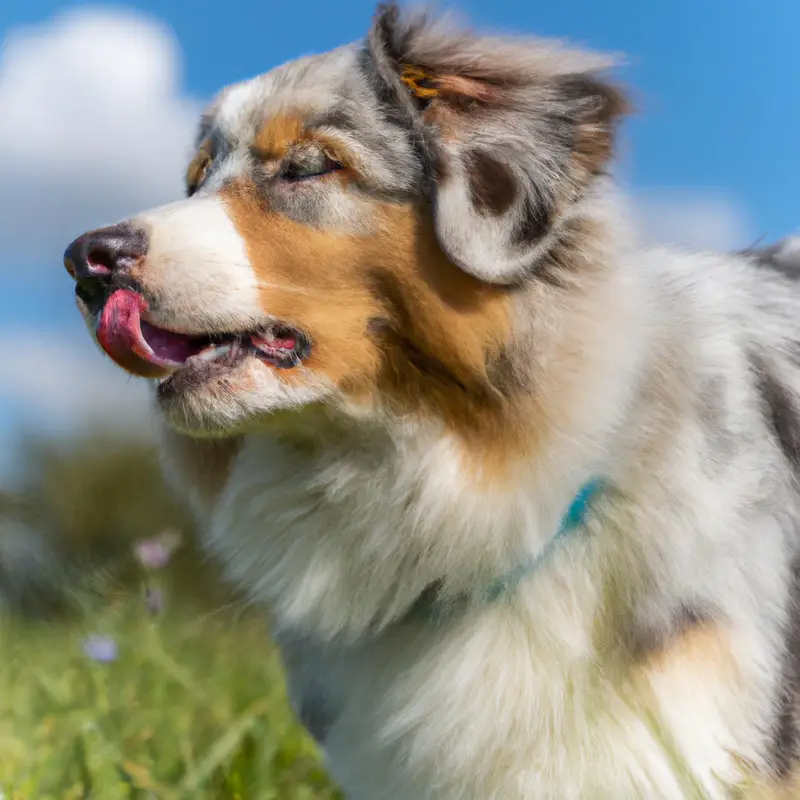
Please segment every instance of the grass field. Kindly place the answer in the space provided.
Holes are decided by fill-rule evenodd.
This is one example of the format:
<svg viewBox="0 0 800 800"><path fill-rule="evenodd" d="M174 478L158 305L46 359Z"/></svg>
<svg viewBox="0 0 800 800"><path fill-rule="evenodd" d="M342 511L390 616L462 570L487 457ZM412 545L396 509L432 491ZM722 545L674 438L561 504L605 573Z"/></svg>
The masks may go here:
<svg viewBox="0 0 800 800"><path fill-rule="evenodd" d="M173 605L154 617L148 613L142 598L128 593L97 605L66 624L4 621L0 627L0 800L329 800L344 800L328 780L313 743L295 721L286 701L282 671L263 616L223 610L209 613ZM684 777L686 800L705 800L706 795L688 775ZM683 770L675 757L676 775Z"/></svg>
<svg viewBox="0 0 800 800"><path fill-rule="evenodd" d="M264 618L222 612L202 613L171 606L155 617L147 613L141 597L129 594L99 602L68 622L33 623L5 620L0 629L0 787L2 800L97 800L198 798L242 800L313 800L339 797L328 782L314 746L293 720L285 699L283 679L276 655L269 643ZM87 637L95 637L88 654Z"/></svg>
<svg viewBox="0 0 800 800"><path fill-rule="evenodd" d="M143 595L129 591L101 595L64 621L36 622L0 618L0 800L344 800L327 779L315 746L295 721L286 701L283 675L277 654L270 642L263 613L238 611L234 605L214 611L200 610L196 599L166 604L157 614L149 611ZM706 800L707 795L686 770L653 719L653 735L662 743L688 800Z"/></svg>

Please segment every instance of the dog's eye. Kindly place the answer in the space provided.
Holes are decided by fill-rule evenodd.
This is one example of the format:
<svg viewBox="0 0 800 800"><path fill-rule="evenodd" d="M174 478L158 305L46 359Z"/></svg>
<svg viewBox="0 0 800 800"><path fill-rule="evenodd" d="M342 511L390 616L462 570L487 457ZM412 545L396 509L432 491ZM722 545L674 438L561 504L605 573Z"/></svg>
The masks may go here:
<svg viewBox="0 0 800 800"><path fill-rule="evenodd" d="M321 149L312 149L294 153L281 172L281 177L287 181L296 181L325 175L343 168L341 164L333 159Z"/></svg>
<svg viewBox="0 0 800 800"><path fill-rule="evenodd" d="M189 168L186 178L186 188L187 196L191 197L205 180L213 160L210 153L201 151L195 158Z"/></svg>

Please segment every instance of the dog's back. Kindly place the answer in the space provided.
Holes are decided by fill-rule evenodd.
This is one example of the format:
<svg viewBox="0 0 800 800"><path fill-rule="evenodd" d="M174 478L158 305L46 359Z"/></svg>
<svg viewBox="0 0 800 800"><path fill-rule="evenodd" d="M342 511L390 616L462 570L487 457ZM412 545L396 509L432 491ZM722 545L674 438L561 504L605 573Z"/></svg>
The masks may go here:
<svg viewBox="0 0 800 800"><path fill-rule="evenodd" d="M781 272L793 280L800 278L800 236L796 237L792 236L772 245L759 247L755 246L742 251L742 255L753 259L759 263Z"/></svg>

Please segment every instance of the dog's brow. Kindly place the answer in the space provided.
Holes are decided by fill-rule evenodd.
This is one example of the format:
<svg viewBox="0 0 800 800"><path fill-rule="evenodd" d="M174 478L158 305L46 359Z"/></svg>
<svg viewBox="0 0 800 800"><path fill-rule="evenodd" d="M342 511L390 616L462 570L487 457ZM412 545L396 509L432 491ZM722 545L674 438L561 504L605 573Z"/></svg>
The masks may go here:
<svg viewBox="0 0 800 800"><path fill-rule="evenodd" d="M250 144L251 152L256 151L264 154L268 154L273 158L282 154L289 147L308 135L308 128L306 116L295 113L286 113L267 118L256 132Z"/></svg>
<svg viewBox="0 0 800 800"><path fill-rule="evenodd" d="M251 158L258 162L267 162L276 160L277 156L274 152L266 150L255 145L250 145L248 148L248 152Z"/></svg>
<svg viewBox="0 0 800 800"><path fill-rule="evenodd" d="M350 112L343 108L339 107L335 107L325 111L313 117L309 124L309 128L313 129L325 127L332 127L347 132L357 132L360 128L355 118Z"/></svg>

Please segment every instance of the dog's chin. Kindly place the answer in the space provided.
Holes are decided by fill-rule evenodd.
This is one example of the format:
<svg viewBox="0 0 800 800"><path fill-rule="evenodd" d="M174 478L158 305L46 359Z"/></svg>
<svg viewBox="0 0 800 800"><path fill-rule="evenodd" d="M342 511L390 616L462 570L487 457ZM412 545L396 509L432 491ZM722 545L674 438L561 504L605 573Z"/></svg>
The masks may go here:
<svg viewBox="0 0 800 800"><path fill-rule="evenodd" d="M324 402L328 394L321 388L289 386L279 378L274 369L252 354L245 354L230 363L208 362L188 365L155 382L156 405L167 424L181 432L199 438L222 438L267 429L288 411L295 412Z"/></svg>

